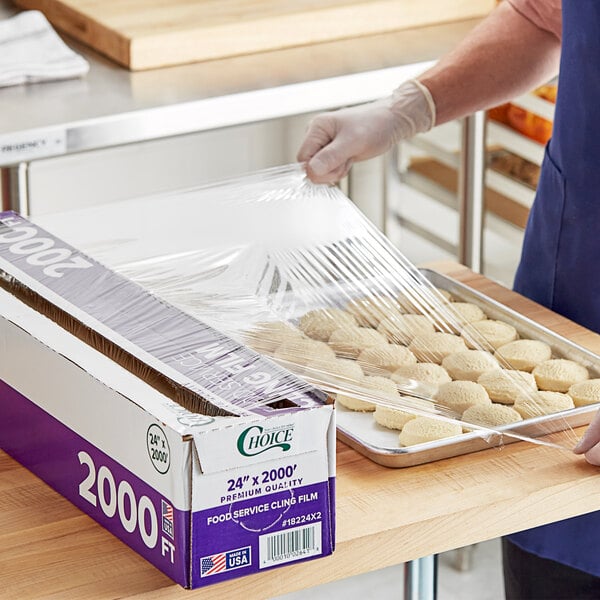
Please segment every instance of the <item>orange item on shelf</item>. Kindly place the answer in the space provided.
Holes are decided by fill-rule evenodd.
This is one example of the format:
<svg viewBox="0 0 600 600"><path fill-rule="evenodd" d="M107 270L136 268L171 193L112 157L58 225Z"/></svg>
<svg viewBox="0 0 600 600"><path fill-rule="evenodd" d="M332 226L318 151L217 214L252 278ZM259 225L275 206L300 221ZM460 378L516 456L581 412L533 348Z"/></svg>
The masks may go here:
<svg viewBox="0 0 600 600"><path fill-rule="evenodd" d="M546 100L555 104L557 95L557 84L549 84L547 85L543 85L536 89L533 93L538 96Z"/></svg>
<svg viewBox="0 0 600 600"><path fill-rule="evenodd" d="M508 103L506 103L488 110L488 117L493 120L504 124L509 125L508 114L508 109L512 106Z"/></svg>
<svg viewBox="0 0 600 600"><path fill-rule="evenodd" d="M492 109L488 112L489 118L495 121L508 125L513 129L534 140L544 144L548 142L552 134L552 122L531 112L509 103L501 105ZM557 86L553 84L549 84L540 87L533 91L535 95L548 101L554 103L556 102Z"/></svg>
<svg viewBox="0 0 600 600"><path fill-rule="evenodd" d="M548 142L552 134L552 122L536 115L531 112L516 106L511 105L508 111L508 121L510 126L517 131L530 138L543 144Z"/></svg>

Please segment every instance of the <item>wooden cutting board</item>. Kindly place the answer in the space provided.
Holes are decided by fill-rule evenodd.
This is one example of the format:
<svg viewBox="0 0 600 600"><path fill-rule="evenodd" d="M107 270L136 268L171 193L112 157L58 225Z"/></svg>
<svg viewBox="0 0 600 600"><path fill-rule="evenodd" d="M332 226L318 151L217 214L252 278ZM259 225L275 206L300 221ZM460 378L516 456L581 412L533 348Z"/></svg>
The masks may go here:
<svg viewBox="0 0 600 600"><path fill-rule="evenodd" d="M22 8L41 10L56 27L132 70L139 70L263 51L378 33L448 21L480 17L488 13L495 4L494 0L14 0Z"/></svg>

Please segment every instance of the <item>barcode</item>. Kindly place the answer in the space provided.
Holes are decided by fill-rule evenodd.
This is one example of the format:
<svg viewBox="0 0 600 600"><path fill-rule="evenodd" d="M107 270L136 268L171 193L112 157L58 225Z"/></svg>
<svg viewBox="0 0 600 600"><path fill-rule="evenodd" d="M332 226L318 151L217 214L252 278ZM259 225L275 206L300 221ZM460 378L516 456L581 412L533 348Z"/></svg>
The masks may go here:
<svg viewBox="0 0 600 600"><path fill-rule="evenodd" d="M321 523L317 522L308 526L296 528L261 536L259 540L259 563L261 568L293 561L321 554Z"/></svg>

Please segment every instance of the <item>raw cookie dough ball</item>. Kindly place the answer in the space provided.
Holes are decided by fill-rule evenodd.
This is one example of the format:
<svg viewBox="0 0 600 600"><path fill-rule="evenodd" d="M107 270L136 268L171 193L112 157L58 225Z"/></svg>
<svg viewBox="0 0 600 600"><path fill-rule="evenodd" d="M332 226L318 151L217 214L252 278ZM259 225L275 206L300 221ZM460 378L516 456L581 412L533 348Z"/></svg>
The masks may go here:
<svg viewBox="0 0 600 600"><path fill-rule="evenodd" d="M425 333L434 333L434 328L433 324L425 315L416 315L412 314L402 315L397 314L388 317L382 320L377 329L381 334L385 336L390 343L398 343L396 344L408 343L416 336Z"/></svg>
<svg viewBox="0 0 600 600"><path fill-rule="evenodd" d="M396 386L392 380L383 377L373 376L365 376L359 381L358 386L366 396L372 395L373 397L392 402L400 397ZM366 412L371 412L375 410L377 404L346 394L338 394L336 398L337 402L352 410Z"/></svg>
<svg viewBox="0 0 600 600"><path fill-rule="evenodd" d="M481 321L487 319L487 316L482 309L472 303L464 302L454 302L449 305L449 310L458 313L457 317L460 327L458 333L460 333L465 324Z"/></svg>
<svg viewBox="0 0 600 600"><path fill-rule="evenodd" d="M387 342L386 338L375 330L370 328L354 326L347 326L333 331L329 339L329 345L339 356L356 359L362 350L369 347L386 344Z"/></svg>
<svg viewBox="0 0 600 600"><path fill-rule="evenodd" d="M304 334L297 327L284 322L279 321L275 322L268 322L258 323L245 333L245 339L252 348L259 352L267 354L272 354L284 341L303 338Z"/></svg>
<svg viewBox="0 0 600 600"><path fill-rule="evenodd" d="M524 371L506 370L494 370L484 373L478 378L477 382L483 386L492 400L504 404L512 404L519 398L531 392L537 391L537 386L534 378L532 374Z"/></svg>
<svg viewBox="0 0 600 600"><path fill-rule="evenodd" d="M438 288L435 288L438 294L442 296L441 302L446 303L450 303L455 301L454 297L451 294L451 293L446 290Z"/></svg>
<svg viewBox="0 0 600 600"><path fill-rule="evenodd" d="M450 354L443 359L442 365L453 379L476 382L481 375L485 372L500 368L496 360L490 353L480 350L467 350Z"/></svg>
<svg viewBox="0 0 600 600"><path fill-rule="evenodd" d="M345 394L338 393L335 398L336 404L340 404L350 410L360 412L373 412L376 408L375 404L356 397Z"/></svg>
<svg viewBox="0 0 600 600"><path fill-rule="evenodd" d="M374 375L388 375L399 367L416 363L417 360L413 353L404 346L393 344L384 344L363 350L358 357L358 362L366 373Z"/></svg>
<svg viewBox="0 0 600 600"><path fill-rule="evenodd" d="M470 323L487 319L487 316L481 308L474 304L467 302L453 302L450 308L459 313L463 320Z"/></svg>
<svg viewBox="0 0 600 600"><path fill-rule="evenodd" d="M401 386L407 384L407 379L415 380L419 382L432 385L436 387L440 385L451 381L451 378L443 367L437 364L431 363L419 363L411 365L407 365L399 368L392 374L391 378Z"/></svg>
<svg viewBox="0 0 600 600"><path fill-rule="evenodd" d="M463 413L462 420L466 423L488 427L493 427L510 424L522 420L521 416L517 411L510 407L499 404L492 404L488 405L475 405L470 407Z"/></svg>
<svg viewBox="0 0 600 600"><path fill-rule="evenodd" d="M572 361L564 359L551 359L538 364L532 371L539 389L542 390L560 392L567 392L572 385L589 379L589 374L587 369L581 365Z"/></svg>
<svg viewBox="0 0 600 600"><path fill-rule="evenodd" d="M413 352L419 361L441 364L442 360L450 354L467 350L464 340L457 336L449 333L435 332L436 333L422 334L415 337L409 345L409 349Z"/></svg>
<svg viewBox="0 0 600 600"><path fill-rule="evenodd" d="M375 391L377 396L384 398L384 399L395 400L399 398L398 390L396 384L389 378L378 376L371 376L365 375L361 381L361 383L366 389Z"/></svg>
<svg viewBox="0 0 600 600"><path fill-rule="evenodd" d="M410 314L425 314L441 304L447 305L455 300L450 293L444 290L437 288L426 282L422 282L412 281L406 290L398 294L397 300L403 308L403 312Z"/></svg>
<svg viewBox="0 0 600 600"><path fill-rule="evenodd" d="M318 309L310 311L301 317L299 327L308 337L325 342L328 341L332 333L338 328L357 325L355 317L351 314L340 309L332 308Z"/></svg>
<svg viewBox="0 0 600 600"><path fill-rule="evenodd" d="M399 435L399 441L402 446L408 446L435 441L444 438L456 436L462 434L462 427L460 423L455 423L424 417L418 417L407 422Z"/></svg>
<svg viewBox="0 0 600 600"><path fill-rule="evenodd" d="M364 375L363 371L360 365L355 361L347 359L320 359L316 358L307 362L306 367L306 374L317 380L342 384L352 384L357 385Z"/></svg>
<svg viewBox="0 0 600 600"><path fill-rule="evenodd" d="M491 401L485 388L481 385L472 381L453 381L441 385L433 398L438 403L456 412L461 414L468 408L474 405L491 404Z"/></svg>
<svg viewBox="0 0 600 600"><path fill-rule="evenodd" d="M573 384L568 391L569 397L570 395L576 407L589 405L599 403L600 401L600 379L589 379L589 380Z"/></svg>
<svg viewBox="0 0 600 600"><path fill-rule="evenodd" d="M467 325L460 334L464 337L469 348L474 348L479 347L472 343L468 340L472 340L478 344L482 338L495 350L502 346L518 339L518 331L510 324L501 321L485 319L487 320L474 322Z"/></svg>
<svg viewBox="0 0 600 600"><path fill-rule="evenodd" d="M415 308L414 295L414 290L405 290L407 292L401 291L396 295L395 300L396 305L399 307L399 312L404 313L419 313L420 311Z"/></svg>
<svg viewBox="0 0 600 600"><path fill-rule="evenodd" d="M332 360L336 358L335 353L326 343L306 338L300 338L285 341L278 347L274 354L275 359L297 365L305 365L310 362L315 361Z"/></svg>
<svg viewBox="0 0 600 600"><path fill-rule="evenodd" d="M354 299L348 302L345 308L346 311L354 316L359 326L376 328L382 320L388 317L392 314L401 314L403 311L401 306L395 299L384 296L372 296L359 299Z"/></svg>
<svg viewBox="0 0 600 600"><path fill-rule="evenodd" d="M498 348L495 354L502 365L502 360L506 361L512 369L531 372L535 366L551 358L551 349L549 345L543 342L536 340L516 340Z"/></svg>
<svg viewBox="0 0 600 600"><path fill-rule="evenodd" d="M533 418L538 416L550 414L574 408L574 404L572 398L566 394L550 391L540 391L534 393L529 397L519 399L514 403L514 408L524 419Z"/></svg>
<svg viewBox="0 0 600 600"><path fill-rule="evenodd" d="M416 418L416 415L410 413L402 410L380 405L375 408L374 417L375 421L380 425L389 429L394 429L401 430L408 421Z"/></svg>

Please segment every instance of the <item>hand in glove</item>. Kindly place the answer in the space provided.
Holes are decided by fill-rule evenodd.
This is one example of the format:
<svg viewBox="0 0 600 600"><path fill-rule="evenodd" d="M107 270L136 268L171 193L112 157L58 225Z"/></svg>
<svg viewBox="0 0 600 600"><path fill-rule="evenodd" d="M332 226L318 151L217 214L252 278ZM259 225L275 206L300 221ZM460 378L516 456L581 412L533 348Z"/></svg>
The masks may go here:
<svg viewBox="0 0 600 600"><path fill-rule="evenodd" d="M575 446L574 451L577 454L585 454L586 461L591 464L600 466L600 411L598 411L579 443Z"/></svg>
<svg viewBox="0 0 600 600"><path fill-rule="evenodd" d="M369 159L385 152L401 140L409 138L420 132L428 131L435 124L435 104L427 88L418 81L408 81L397 89L390 97L367 104L318 115L311 123L297 156L298 160L306 163L307 174L311 180L317 183L329 183L337 181L346 175L353 162Z"/></svg>

